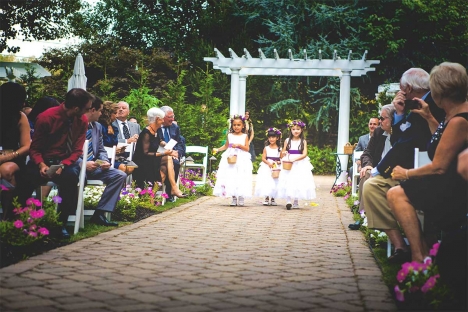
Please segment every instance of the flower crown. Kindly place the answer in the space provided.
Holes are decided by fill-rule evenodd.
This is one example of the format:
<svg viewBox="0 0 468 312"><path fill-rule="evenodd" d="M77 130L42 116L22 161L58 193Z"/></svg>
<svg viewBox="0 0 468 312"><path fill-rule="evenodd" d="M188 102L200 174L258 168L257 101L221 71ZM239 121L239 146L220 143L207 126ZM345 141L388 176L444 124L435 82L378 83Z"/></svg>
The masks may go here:
<svg viewBox="0 0 468 312"><path fill-rule="evenodd" d="M271 127L267 129L265 133L267 137L270 132L274 132L277 136L281 136L281 134L282 134L280 130L275 127Z"/></svg>
<svg viewBox="0 0 468 312"><path fill-rule="evenodd" d="M294 126L298 126L302 128L305 128L306 126L307 125L303 122L299 120L293 120L293 121L287 124L288 128L292 128Z"/></svg>
<svg viewBox="0 0 468 312"><path fill-rule="evenodd" d="M234 119L242 119L240 120L244 121L247 119L243 116L238 114L234 114L236 115L231 116L230 120L231 122L232 123Z"/></svg>

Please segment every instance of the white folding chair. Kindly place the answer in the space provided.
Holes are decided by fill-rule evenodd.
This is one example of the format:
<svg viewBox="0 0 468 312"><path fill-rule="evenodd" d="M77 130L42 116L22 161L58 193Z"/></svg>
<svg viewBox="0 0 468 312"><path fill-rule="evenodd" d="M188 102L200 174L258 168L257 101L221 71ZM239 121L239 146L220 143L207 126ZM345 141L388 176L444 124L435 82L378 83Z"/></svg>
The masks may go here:
<svg viewBox="0 0 468 312"><path fill-rule="evenodd" d="M419 148L415 148L414 153L414 168L417 168L423 166L432 162L429 157L427 151L419 151ZM424 228L424 213L421 211L417 210L416 213L417 211L418 218L421 224L421 227ZM387 239L387 257L391 256L392 243L391 243L390 239ZM408 243L406 239L405 238L406 243Z"/></svg>
<svg viewBox="0 0 468 312"><path fill-rule="evenodd" d="M203 158L202 163L187 163L187 161L185 161L184 166L184 176L185 178L185 173L187 169L193 168L202 170L202 181L195 181L193 182L197 185L204 185L206 182L207 173L208 153L208 146L186 146L186 155L190 154L188 153L193 153L204 154Z"/></svg>
<svg viewBox="0 0 468 312"><path fill-rule="evenodd" d="M357 193L358 179L360 175L360 173L358 170L358 166L356 162L356 160L360 159L360 158L363 153L363 151L354 151L353 154L353 164L352 183L352 195L355 196L356 196Z"/></svg>

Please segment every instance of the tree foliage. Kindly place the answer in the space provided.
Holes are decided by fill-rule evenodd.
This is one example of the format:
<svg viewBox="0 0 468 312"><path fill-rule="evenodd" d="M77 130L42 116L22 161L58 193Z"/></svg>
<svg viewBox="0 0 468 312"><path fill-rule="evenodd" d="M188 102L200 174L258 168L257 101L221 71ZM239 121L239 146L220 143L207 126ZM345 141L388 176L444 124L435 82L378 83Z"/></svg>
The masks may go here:
<svg viewBox="0 0 468 312"><path fill-rule="evenodd" d="M14 53L20 51L19 47L7 44L7 39L22 39L27 41L36 40L50 40L62 38L69 34L68 19L74 13L80 10L83 6L80 0L18 0L12 1L4 0L0 2L0 52L6 51Z"/></svg>

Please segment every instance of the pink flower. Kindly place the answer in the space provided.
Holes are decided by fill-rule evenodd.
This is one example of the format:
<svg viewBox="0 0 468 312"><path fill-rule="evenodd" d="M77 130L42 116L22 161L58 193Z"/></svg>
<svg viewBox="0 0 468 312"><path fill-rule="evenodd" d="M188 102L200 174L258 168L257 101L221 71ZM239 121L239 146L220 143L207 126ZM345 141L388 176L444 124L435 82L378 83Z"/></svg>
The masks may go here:
<svg viewBox="0 0 468 312"><path fill-rule="evenodd" d="M37 233L33 231L30 231L28 234L28 235L33 237L37 237Z"/></svg>
<svg viewBox="0 0 468 312"><path fill-rule="evenodd" d="M41 228L39 228L38 232L42 235L49 235L49 233L48 229L47 229L43 227Z"/></svg>
<svg viewBox="0 0 468 312"><path fill-rule="evenodd" d="M408 270L402 269L397 273L397 279L400 283L404 281L408 274Z"/></svg>
<svg viewBox="0 0 468 312"><path fill-rule="evenodd" d="M166 199L169 198L168 194L164 193L163 192L161 196Z"/></svg>
<svg viewBox="0 0 468 312"><path fill-rule="evenodd" d="M34 198L31 198L27 199L26 203L29 207L30 206L33 204L36 206L42 206L42 205L41 201L38 200Z"/></svg>
<svg viewBox="0 0 468 312"><path fill-rule="evenodd" d="M32 210L30 213L31 217L35 219L40 218L41 218L45 215L45 211L42 209L38 209L40 210Z"/></svg>
<svg viewBox="0 0 468 312"><path fill-rule="evenodd" d="M24 225L22 221L21 220L17 220L14 222L14 226L17 228L22 228Z"/></svg>
<svg viewBox="0 0 468 312"><path fill-rule="evenodd" d="M4 191L8 191L8 188L6 186L2 185L0 185L1 190Z"/></svg>
<svg viewBox="0 0 468 312"><path fill-rule="evenodd" d="M147 190L142 190L140 193L140 195L143 195L147 193Z"/></svg>
<svg viewBox="0 0 468 312"><path fill-rule="evenodd" d="M437 255L440 244L441 243L435 243L430 251L430 256L435 256Z"/></svg>
<svg viewBox="0 0 468 312"><path fill-rule="evenodd" d="M405 300L404 297L404 292L400 290L398 285L397 284L394 288L395 296L396 294L396 299L401 302L403 302Z"/></svg>
<svg viewBox="0 0 468 312"><path fill-rule="evenodd" d="M52 197L53 202L57 204L58 204L62 202L62 198L59 196L56 196Z"/></svg>
<svg viewBox="0 0 468 312"><path fill-rule="evenodd" d="M37 228L37 226L35 225L31 225L29 228L30 231L35 231Z"/></svg>
<svg viewBox="0 0 468 312"><path fill-rule="evenodd" d="M434 276L431 276L421 288L421 290L424 294L425 293L434 287L436 283L438 275Z"/></svg>

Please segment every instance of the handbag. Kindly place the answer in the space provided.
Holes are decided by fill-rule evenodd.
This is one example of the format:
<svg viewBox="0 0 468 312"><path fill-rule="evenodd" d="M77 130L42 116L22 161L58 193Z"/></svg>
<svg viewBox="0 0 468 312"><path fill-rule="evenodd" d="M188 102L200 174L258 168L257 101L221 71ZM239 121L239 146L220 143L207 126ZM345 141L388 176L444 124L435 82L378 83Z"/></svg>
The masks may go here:
<svg viewBox="0 0 468 312"><path fill-rule="evenodd" d="M344 154L351 155L352 155L354 150L357 145L357 143L356 143L353 145L352 146L349 142L344 145Z"/></svg>

